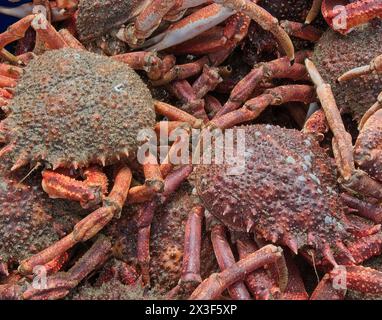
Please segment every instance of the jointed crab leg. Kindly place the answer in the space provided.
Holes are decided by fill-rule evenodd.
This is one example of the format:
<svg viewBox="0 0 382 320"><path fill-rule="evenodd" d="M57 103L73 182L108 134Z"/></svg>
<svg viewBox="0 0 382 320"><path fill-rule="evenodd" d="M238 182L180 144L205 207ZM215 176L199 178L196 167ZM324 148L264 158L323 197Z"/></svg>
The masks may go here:
<svg viewBox="0 0 382 320"><path fill-rule="evenodd" d="M368 121L377 111L382 109L382 92L378 95L377 102L365 113L361 120L359 124L359 129L361 130L364 128Z"/></svg>
<svg viewBox="0 0 382 320"><path fill-rule="evenodd" d="M47 278L47 287L39 289L31 287L21 294L23 299L33 300L60 299L64 298L69 293L71 289L75 288L83 279L106 261L110 256L112 247L111 242L101 235L99 238L85 254L66 272L60 272Z"/></svg>
<svg viewBox="0 0 382 320"><path fill-rule="evenodd" d="M218 115L209 123L212 125L221 128L229 128L237 124L253 120L259 116L269 105L280 105L289 102L302 102L307 104L314 101L314 91L313 87L306 85L286 85L267 90L265 93L246 102L244 106L237 110L230 112L219 117Z"/></svg>
<svg viewBox="0 0 382 320"><path fill-rule="evenodd" d="M223 271L235 264L235 259L226 236L226 230L224 226L220 224L216 224L218 225L213 226L211 232L211 239L217 261L222 272ZM251 297L244 283L245 282L237 282L232 285L227 289L232 299L237 300L250 300Z"/></svg>
<svg viewBox="0 0 382 320"><path fill-rule="evenodd" d="M236 282L244 280L247 274L267 264L276 263L286 263L282 258L282 250L280 247L276 247L272 245L267 245L231 266L220 273L219 274L215 273L201 283L198 287L192 294L190 298L192 300L207 300L218 299L224 290L226 289ZM284 291L286 283L280 288ZM287 270L285 265L284 267L279 269Z"/></svg>
<svg viewBox="0 0 382 320"><path fill-rule="evenodd" d="M356 210L355 214L366 218L376 223L382 223L382 207L378 206L379 205L374 205L368 202L364 201L361 200L346 193L342 193L341 197L346 205L351 208Z"/></svg>
<svg viewBox="0 0 382 320"><path fill-rule="evenodd" d="M382 73L382 55L381 55L372 60L372 61L369 65L356 68L353 69L345 73L341 76L338 79L339 82L347 81L365 75L369 74L373 72Z"/></svg>
<svg viewBox="0 0 382 320"><path fill-rule="evenodd" d="M322 0L313 0L313 3L311 8L306 18L305 23L305 24L309 24L313 22L320 13L321 12Z"/></svg>
<svg viewBox="0 0 382 320"><path fill-rule="evenodd" d="M365 23L373 19L378 17L382 17L382 4L380 0L368 0L356 1L349 3L344 6L335 6L336 1L330 0L324 0L323 2L322 9L323 15L326 21L337 31L345 34L354 27ZM336 18L340 18L340 20L343 25L335 23Z"/></svg>
<svg viewBox="0 0 382 320"><path fill-rule="evenodd" d="M156 198L148 202L141 208L137 223L139 229L138 233L137 252L137 258L140 265L142 275L144 283L148 284L150 280L149 268L150 258L150 240L151 224L155 211L160 204L166 202L168 198L189 175L192 171L192 165L187 165L179 168L168 175L164 181L164 188L163 192L160 196L160 202L158 198Z"/></svg>
<svg viewBox="0 0 382 320"><path fill-rule="evenodd" d="M0 49L4 48L8 44L19 39L23 38L27 29L31 26L35 29L37 33L50 49L57 49L62 48L68 46L60 35L48 21L43 14L38 14L36 15L30 15L20 20L14 24L10 26L7 30L0 35Z"/></svg>
<svg viewBox="0 0 382 320"><path fill-rule="evenodd" d="M75 201L79 201L82 207L86 208L93 207L102 202L103 195L107 192L107 178L100 167L96 166L88 167L84 172L85 180L81 181L76 180L68 176L55 171L45 170L42 173L43 180L42 181L42 186L45 192L52 198L62 198Z"/></svg>
<svg viewBox="0 0 382 320"><path fill-rule="evenodd" d="M276 299L281 297L281 293L280 289L277 284L277 279L279 276L273 265L268 265L267 270L263 268L259 268L246 276L245 281L248 288L256 300L263 300ZM259 246L250 238L248 234L240 234L238 239L236 241L238 251L240 259L243 259L255 252L259 249Z"/></svg>
<svg viewBox="0 0 382 320"><path fill-rule="evenodd" d="M172 48L172 50L176 53L183 50L188 53L192 53L199 55L208 54L193 62L180 65L176 65L161 76L161 78L156 81L152 81L152 84L156 86L167 84L174 80L183 80L201 73L205 65L214 67L218 66L227 59L227 58L240 42L244 39L247 34L250 23L250 19L245 15L238 13L227 20L224 29L217 34L212 34L213 40L209 39L210 30L204 33L199 37L186 42L179 46Z"/></svg>
<svg viewBox="0 0 382 320"><path fill-rule="evenodd" d="M14 66L8 64L0 63L0 75L3 76L15 79L17 79L22 75L23 71L20 67Z"/></svg>
<svg viewBox="0 0 382 320"><path fill-rule="evenodd" d="M288 35L278 24L278 20L271 15L265 10L249 0L215 0L216 3L205 7L170 27L169 30L151 40L150 43L153 41L159 41L156 45L150 47L149 50L155 50L159 51L178 44L193 38L199 34L219 24L231 16L238 12L245 14L258 23L262 28L271 32L278 40L290 60L294 61L294 50L293 45Z"/></svg>
<svg viewBox="0 0 382 320"><path fill-rule="evenodd" d="M341 266L335 269L326 275L314 292L311 297L312 300L319 300L331 298L332 299L343 299L347 290L351 290L361 292L364 294L379 295L382 293L382 272L361 266Z"/></svg>
<svg viewBox="0 0 382 320"><path fill-rule="evenodd" d="M317 88L317 94L321 102L321 104L332 132L334 136L333 141L333 148L338 168L344 181L342 183L344 187L378 199L382 199L382 185L368 176L364 171L356 170L354 162L352 140L351 135L346 131L339 111L337 107L335 99L329 84L325 83L314 64L308 59L306 59L306 66L313 82Z"/></svg>
<svg viewBox="0 0 382 320"><path fill-rule="evenodd" d="M188 219L186 223L185 230L184 251L182 269L182 275L180 281L181 284L190 283L195 283L199 284L202 280L200 274L200 264L201 242L202 223L204 215L204 209L201 205L193 207L189 214Z"/></svg>
<svg viewBox="0 0 382 320"><path fill-rule="evenodd" d="M126 166L122 166L117 171L113 188L108 197L105 198L103 206L92 213L78 223L77 223L72 232L54 244L32 257L20 262L19 271L24 274L28 274L32 272L33 268L37 265L42 265L50 261L56 257L62 254L71 248L77 243L89 240L108 224L114 216L118 216L126 200L132 176L130 169Z"/></svg>
<svg viewBox="0 0 382 320"><path fill-rule="evenodd" d="M222 109L217 113L216 117L218 117L239 108L245 101L249 99L252 93L262 81L269 80L276 78L288 78L294 80L298 80L307 76L305 67L301 64L307 56L311 53L307 51L303 51L296 54L296 63L292 66L290 66L288 59L285 57L255 66L235 87L232 91L229 99Z"/></svg>
<svg viewBox="0 0 382 320"><path fill-rule="evenodd" d="M312 42L317 42L321 37L323 33L323 31L316 28L312 26L296 22L284 20L280 22L281 27L286 31L288 35Z"/></svg>

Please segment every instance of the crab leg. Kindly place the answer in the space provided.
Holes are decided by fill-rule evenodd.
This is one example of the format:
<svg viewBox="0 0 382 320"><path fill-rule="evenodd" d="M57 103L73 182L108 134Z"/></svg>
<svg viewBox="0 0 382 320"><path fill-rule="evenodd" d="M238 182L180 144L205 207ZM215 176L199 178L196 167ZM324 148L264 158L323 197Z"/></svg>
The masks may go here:
<svg viewBox="0 0 382 320"><path fill-rule="evenodd" d="M57 242L39 253L21 262L19 267L19 271L24 274L28 274L32 272L33 268L38 265L42 265L50 261L56 257L62 254L71 248L77 243L87 241L95 235L111 221L113 217L119 215L126 200L132 177L130 169L126 166L122 166L117 171L113 188L108 197L105 198L103 206L90 214L78 223L75 226L72 232Z"/></svg>
<svg viewBox="0 0 382 320"><path fill-rule="evenodd" d="M218 99L211 95L206 95L205 100L205 109L208 114L210 118L213 118L222 107L222 105Z"/></svg>
<svg viewBox="0 0 382 320"><path fill-rule="evenodd" d="M112 246L111 242L101 235L99 238L85 254L66 272L61 272L48 277L46 288L39 289L30 287L22 294L22 298L26 300L43 300L62 299L86 277L98 267L105 263L111 254Z"/></svg>
<svg viewBox="0 0 382 320"><path fill-rule="evenodd" d="M290 252L285 252L285 258L287 267L288 277L288 282L284 292L282 293L281 298L283 300L308 300L309 298L308 294L306 291L303 280L302 280L300 272Z"/></svg>
<svg viewBox="0 0 382 320"><path fill-rule="evenodd" d="M356 1L348 4L344 6L335 6L337 1L329 0L324 0L322 6L322 12L325 19L328 23L331 26L337 31L341 33L346 34L348 31L357 26L366 23L375 18L382 18L382 4L380 0L368 0ZM342 23L336 23L337 21Z"/></svg>
<svg viewBox="0 0 382 320"><path fill-rule="evenodd" d="M306 66L313 82L316 86L317 90L317 94L321 102L321 104L332 132L334 136L333 141L333 148L338 168L344 181L342 183L344 187L353 190L360 192L365 195L373 197L377 199L382 199L382 185L368 176L364 171L356 170L354 163L352 140L351 135L347 132L345 128L333 94L330 85L325 83L314 64L308 59L306 59Z"/></svg>
<svg viewBox="0 0 382 320"><path fill-rule="evenodd" d="M0 75L0 88L13 88L17 85L17 81L13 78L8 77L6 76Z"/></svg>
<svg viewBox="0 0 382 320"><path fill-rule="evenodd" d="M155 80L159 79L163 73L167 72L172 66L169 67L163 64L167 61L163 60L163 62L155 53L149 52L139 51L141 52L132 52L118 55L111 57L114 59L121 62L128 64L132 68L136 70L144 70L147 72L150 79Z"/></svg>
<svg viewBox="0 0 382 320"><path fill-rule="evenodd" d="M324 136L329 130L328 124L326 119L325 114L322 109L319 109L310 116L305 123L303 128L302 131L307 134L311 134L317 137L319 141L323 140Z"/></svg>
<svg viewBox="0 0 382 320"><path fill-rule="evenodd" d="M341 76L338 79L339 82L342 82L350 80L369 74L373 72L382 73L382 55L381 55L372 60L372 61L369 65L356 68L353 69L345 73Z"/></svg>
<svg viewBox="0 0 382 320"><path fill-rule="evenodd" d="M226 230L224 226L220 224L213 226L211 233L211 239L217 261L221 271L223 271L235 264L235 259L227 239L226 236ZM237 282L228 287L228 291L232 299L237 300L250 300L251 297L244 283L242 282Z"/></svg>
<svg viewBox="0 0 382 320"><path fill-rule="evenodd" d="M147 49L150 51L160 51L179 44L191 39L221 23L234 14L235 12L230 9L217 4L212 4L202 8L194 13L171 26L167 31L156 36L148 41L145 45L152 45Z"/></svg>
<svg viewBox="0 0 382 320"><path fill-rule="evenodd" d="M357 209L356 210L355 214L366 218L376 223L382 223L382 209L380 206L371 204L371 203L363 201L348 194L344 193L340 195L346 205L353 209Z"/></svg>
<svg viewBox="0 0 382 320"><path fill-rule="evenodd" d="M210 30L202 34L201 36L187 42L180 46L172 48L172 52L185 51L186 53L203 54L209 54L193 62L182 65L177 65L170 69L167 73L163 74L162 78L151 83L156 86L157 86L166 84L176 79L183 80L199 74L203 69L205 65L212 66L212 67L220 65L227 58L240 42L244 39L247 34L250 22L250 19L246 16L242 14L237 14L228 19L224 28L218 28L223 30L218 35L214 34L212 42L225 42L218 46L211 44L211 39L208 39L208 35L212 32Z"/></svg>
<svg viewBox="0 0 382 320"><path fill-rule="evenodd" d="M204 214L204 208L201 206L195 206L190 212L186 223L185 230L184 250L182 270L182 275L180 281L182 284L189 283L198 284L202 282L200 274L200 262L202 231L202 225Z"/></svg>
<svg viewBox="0 0 382 320"><path fill-rule="evenodd" d="M7 30L0 35L0 47L1 49L10 43L19 39L23 38L27 29L31 26L35 29L37 33L50 49L57 49L62 48L67 46L65 42L60 35L48 21L43 14L38 14L36 15L30 15L20 20L14 24L10 26Z"/></svg>
<svg viewBox="0 0 382 320"><path fill-rule="evenodd" d="M310 299L336 298L339 299L343 298L347 290L357 291L364 294L379 295L382 293L382 272L361 266L340 266L329 273L324 280L326 283L318 286Z"/></svg>
<svg viewBox="0 0 382 320"><path fill-rule="evenodd" d="M279 287L276 285L275 280L270 275L265 268L259 268L245 277L245 282L249 290L256 300L268 300L272 298L278 298L281 294ZM251 240L247 234L243 235L240 235L240 237L236 242L239 255L240 259L244 259L250 255L251 253L256 252L259 248L253 240Z"/></svg>
<svg viewBox="0 0 382 320"><path fill-rule="evenodd" d="M282 250L280 247L276 247L272 245L267 245L243 259L237 262L220 273L215 273L201 283L198 287L192 294L190 298L192 300L210 300L219 298L223 291L238 281L243 281L248 273L250 273L259 268L265 265L273 263L283 263L282 254Z"/></svg>
<svg viewBox="0 0 382 320"><path fill-rule="evenodd" d="M382 92L378 95L377 102L365 113L361 120L359 124L359 130L361 131L365 126L368 122L369 119L374 115L381 109L382 109Z"/></svg>
<svg viewBox="0 0 382 320"><path fill-rule="evenodd" d="M66 43L59 33L56 30L49 22L43 14L39 14L32 20L31 24L38 36L40 41L41 41L50 49L59 49L67 47Z"/></svg>
<svg viewBox="0 0 382 320"><path fill-rule="evenodd" d="M345 298L346 292L345 290L337 288L337 289L333 288L333 282L330 274L325 274L312 294L310 298L310 300L342 300Z"/></svg>
<svg viewBox="0 0 382 320"><path fill-rule="evenodd" d="M305 23L305 24L309 24L313 22L320 13L321 12L322 0L313 0L312 6L306 18Z"/></svg>
<svg viewBox="0 0 382 320"><path fill-rule="evenodd" d="M79 181L61 173L49 170L44 170L42 173L43 180L42 181L42 186L45 192L52 198L61 198L80 202L81 206L85 208L93 207L102 202L103 194L107 193L107 178L100 167L96 166L92 166L84 171L85 181Z"/></svg>
<svg viewBox="0 0 382 320"><path fill-rule="evenodd" d="M241 123L253 120L259 116L269 105L280 105L289 102L301 102L308 104L314 100L314 91L313 87L306 85L286 85L267 90L265 93L257 97L246 102L242 108L223 115L219 117L218 115L209 123L212 125L221 128L229 128Z"/></svg>
<svg viewBox="0 0 382 320"><path fill-rule="evenodd" d="M204 101L197 96L193 88L187 80L178 80L168 86L168 87L175 96L184 103L182 108L193 115L197 118L207 121L208 117L204 109Z"/></svg>
<svg viewBox="0 0 382 320"><path fill-rule="evenodd" d="M232 91L229 99L222 109L217 113L216 118L237 109L247 100L249 99L253 91L264 81L276 78L288 78L294 80L298 80L306 77L306 68L299 62L303 62L305 58L309 56L311 52L303 51L296 54L296 63L290 67L289 60L285 57L255 66L235 87Z"/></svg>
<svg viewBox="0 0 382 320"><path fill-rule="evenodd" d="M286 31L288 35L312 42L317 42L321 37L323 33L323 31L316 28L312 26L296 22L284 20L280 22L280 26Z"/></svg>
<svg viewBox="0 0 382 320"><path fill-rule="evenodd" d="M64 28L65 29L60 29L58 32L61 36L67 45L69 47L75 49L82 50L86 50L86 49L79 40L76 39L69 30Z"/></svg>
<svg viewBox="0 0 382 320"><path fill-rule="evenodd" d="M19 67L6 64L2 63L0 63L0 75L3 76L15 79L18 79L23 73L23 69Z"/></svg>
<svg viewBox="0 0 382 320"><path fill-rule="evenodd" d="M188 123L192 128L200 128L202 124L202 121L191 115L177 108L163 102L158 101L154 101L154 105L156 113L160 114L167 117L170 120L175 121L179 121Z"/></svg>
<svg viewBox="0 0 382 320"><path fill-rule="evenodd" d="M271 15L265 10L249 0L215 0L216 3L203 8L170 27L169 30L151 39L150 44L154 41L159 42L148 49L160 51L178 44L193 38L207 30L219 24L237 12L243 13L260 24L262 28L271 32L276 37L291 61L294 61L294 50L293 45L289 37L283 29L278 25L278 20Z"/></svg>
<svg viewBox="0 0 382 320"><path fill-rule="evenodd" d="M171 195L189 175L192 171L192 165L188 165L180 168L168 175L164 181L164 189L161 195L161 202L156 198L147 203L141 208L136 226L139 228L138 234L137 251L137 259L139 263L144 283L149 285L150 279L149 269L150 257L150 239L151 225L154 214L160 202L165 203Z"/></svg>

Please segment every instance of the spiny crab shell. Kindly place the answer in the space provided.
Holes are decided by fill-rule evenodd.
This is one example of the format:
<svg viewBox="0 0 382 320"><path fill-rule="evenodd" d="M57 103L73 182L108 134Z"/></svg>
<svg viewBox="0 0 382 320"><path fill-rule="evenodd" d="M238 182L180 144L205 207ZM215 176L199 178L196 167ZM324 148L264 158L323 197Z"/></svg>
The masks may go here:
<svg viewBox="0 0 382 320"><path fill-rule="evenodd" d="M312 0L282 0L278 1L270 0L262 0L260 4L261 6L275 17L280 20L288 20L300 22L304 22L307 15L312 5Z"/></svg>
<svg viewBox="0 0 382 320"><path fill-rule="evenodd" d="M369 64L373 59L382 53L382 21L373 21L373 22L356 28L349 34L344 36L332 30L328 30L321 38L315 47L314 54L314 61L320 73L326 82L330 84L334 93L338 107L345 112L350 112L358 122L367 110L371 107L376 100L378 95L382 90L382 76L375 73L344 82L338 83L337 79L344 73L354 68Z"/></svg>
<svg viewBox="0 0 382 320"><path fill-rule="evenodd" d="M245 164L241 173L232 175L231 165L226 162L222 164L200 165L196 167L196 185L197 191L205 207L215 216L231 229L239 231L254 232L259 236L267 240L290 247L295 252L300 249L315 248L318 257L322 257L324 247L329 245L333 249L338 241L345 240L349 237L344 209L339 199L336 188L336 172L331 160L313 137L295 130L266 125L253 125L234 128L234 138L236 130L244 130L246 139L245 144ZM225 147L224 151L230 150Z"/></svg>
<svg viewBox="0 0 382 320"><path fill-rule="evenodd" d="M77 220L75 215L76 211L74 206L60 200L56 201L49 199L38 184L28 185L20 183L16 180L0 176L0 261L6 264L17 263L33 254L38 252L58 240L72 229Z"/></svg>
<svg viewBox="0 0 382 320"><path fill-rule="evenodd" d="M76 30L81 41L89 40L104 34L109 30L113 28L121 25L140 12L147 2L148 1L136 0L83 0L79 1L78 14L76 21Z"/></svg>
<svg viewBox="0 0 382 320"><path fill-rule="evenodd" d="M10 104L11 114L0 123L0 134L6 137L8 144L0 153L10 155L14 169L27 164L43 163L47 168L70 167L85 167L92 163L104 165L115 163L121 157L134 156L138 147L137 136L140 129L151 128L155 122L155 113L150 92L136 73L126 65L98 55L83 51L71 49L62 49L47 52L33 59L26 68L16 88L15 95Z"/></svg>

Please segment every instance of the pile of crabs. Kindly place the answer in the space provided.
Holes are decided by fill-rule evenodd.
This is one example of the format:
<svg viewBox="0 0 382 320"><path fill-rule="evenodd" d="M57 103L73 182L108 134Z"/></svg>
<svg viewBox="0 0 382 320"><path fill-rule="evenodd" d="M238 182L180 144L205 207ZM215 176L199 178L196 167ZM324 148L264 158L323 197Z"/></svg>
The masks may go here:
<svg viewBox="0 0 382 320"><path fill-rule="evenodd" d="M278 1L258 0L145 0L35 0L19 7L0 10L20 19L0 35L0 299L376 299L382 297L382 22L382 2L378 0L282 0ZM208 133L220 128L222 134L245 132L244 160L240 173L232 174L232 163L214 160L210 163L174 163L170 160L183 148L194 150L191 142L181 136L159 149L165 153L164 161L156 154L144 151L144 161L139 160L142 146L150 138L141 136L142 130L149 129L159 135L167 127L168 135L181 128L184 135L199 129L196 149L203 153L209 148L202 144ZM224 152L235 152L233 143Z"/></svg>

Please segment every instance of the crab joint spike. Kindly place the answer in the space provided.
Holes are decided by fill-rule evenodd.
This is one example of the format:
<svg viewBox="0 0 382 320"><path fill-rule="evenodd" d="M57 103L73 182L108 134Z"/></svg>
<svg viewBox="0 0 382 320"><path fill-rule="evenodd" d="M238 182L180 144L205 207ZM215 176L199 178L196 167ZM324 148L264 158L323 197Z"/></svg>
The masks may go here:
<svg viewBox="0 0 382 320"><path fill-rule="evenodd" d="M15 171L20 168L28 164L29 163L29 159L28 159L27 155L21 155L13 165L11 169L11 171Z"/></svg>
<svg viewBox="0 0 382 320"><path fill-rule="evenodd" d="M11 152L14 148L15 147L14 144L10 144L6 146L1 149L0 150L0 159L6 155L7 154Z"/></svg>
<svg viewBox="0 0 382 320"><path fill-rule="evenodd" d="M297 240L289 236L285 236L283 239L283 241L287 247L289 247L293 253L297 255L298 253L298 245Z"/></svg>
<svg viewBox="0 0 382 320"><path fill-rule="evenodd" d="M336 244L337 248L348 258L351 263L355 264L356 262L353 256L347 247L340 241L339 240Z"/></svg>
<svg viewBox="0 0 382 320"><path fill-rule="evenodd" d="M327 243L326 242L323 246L323 254L327 261L331 264L332 264L335 269L336 267L337 269L338 265L333 255L333 253L331 249L329 244Z"/></svg>

